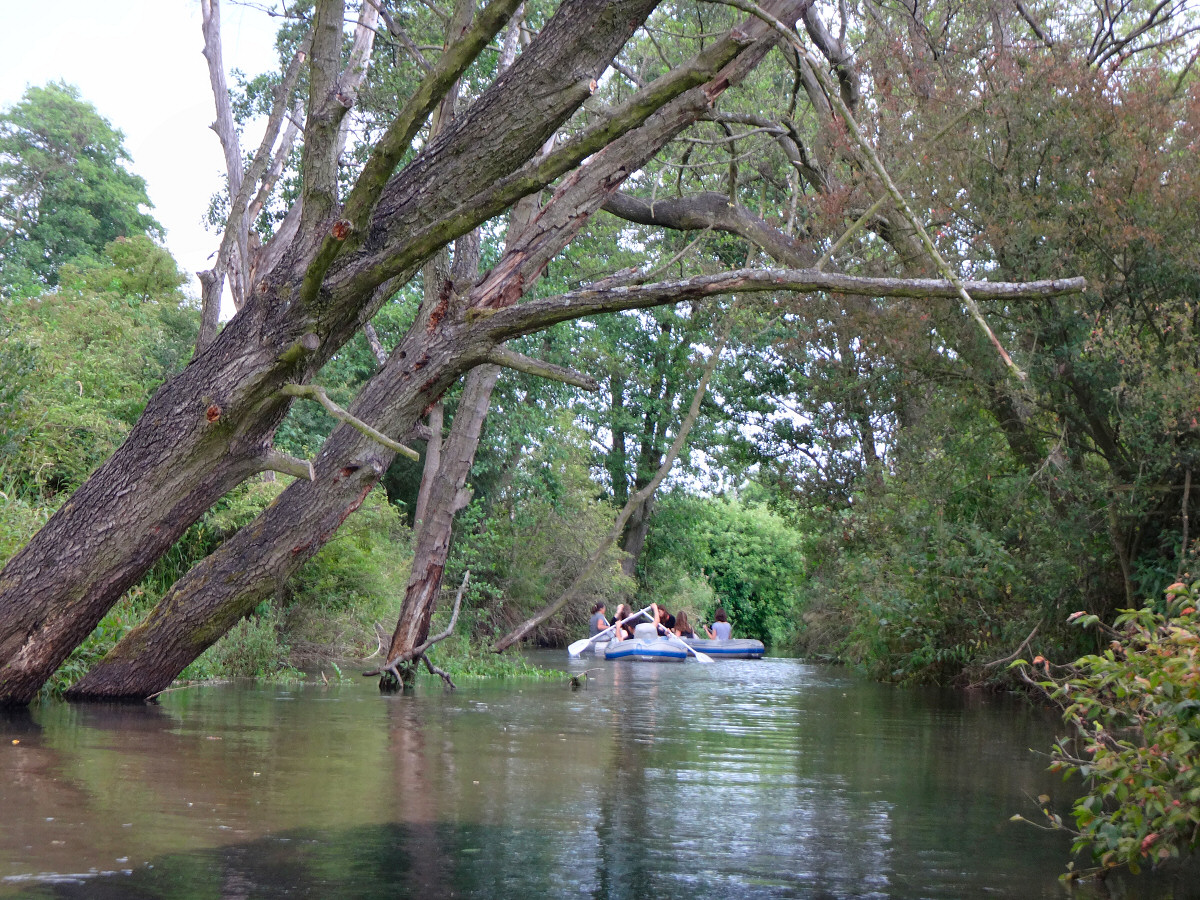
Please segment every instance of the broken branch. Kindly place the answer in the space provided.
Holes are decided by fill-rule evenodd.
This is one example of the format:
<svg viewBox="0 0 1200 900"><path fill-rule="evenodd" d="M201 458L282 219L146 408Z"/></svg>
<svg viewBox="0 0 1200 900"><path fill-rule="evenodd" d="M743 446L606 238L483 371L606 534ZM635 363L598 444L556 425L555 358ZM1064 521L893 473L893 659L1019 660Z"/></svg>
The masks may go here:
<svg viewBox="0 0 1200 900"><path fill-rule="evenodd" d="M419 460L420 456L418 452L388 437L365 422L357 418L330 399L324 389L315 385L286 384L279 390L285 395L317 401L336 419L350 426L395 452L414 460Z"/></svg>
<svg viewBox="0 0 1200 900"><path fill-rule="evenodd" d="M497 346L488 353L488 362L536 376L572 385L594 393L599 390L599 383L589 375L576 372L568 368L529 357L501 346Z"/></svg>

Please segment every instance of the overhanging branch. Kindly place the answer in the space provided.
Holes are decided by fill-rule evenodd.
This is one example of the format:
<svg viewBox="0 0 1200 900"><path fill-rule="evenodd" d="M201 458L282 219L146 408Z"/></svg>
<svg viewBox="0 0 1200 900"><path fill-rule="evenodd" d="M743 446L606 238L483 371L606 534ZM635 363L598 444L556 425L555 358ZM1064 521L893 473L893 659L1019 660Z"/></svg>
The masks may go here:
<svg viewBox="0 0 1200 900"><path fill-rule="evenodd" d="M807 269L743 269L718 274L638 286L595 287L531 301L498 311L486 317L484 325L490 339L498 343L541 329L555 323L593 314L650 307L742 292L783 291L806 293L820 292L874 297L937 298L957 298L961 296L959 286L947 280L933 279L873 278ZM994 299L1038 299L1082 292L1087 287L1085 278L1074 278L1015 283L970 281L961 283L973 296Z"/></svg>

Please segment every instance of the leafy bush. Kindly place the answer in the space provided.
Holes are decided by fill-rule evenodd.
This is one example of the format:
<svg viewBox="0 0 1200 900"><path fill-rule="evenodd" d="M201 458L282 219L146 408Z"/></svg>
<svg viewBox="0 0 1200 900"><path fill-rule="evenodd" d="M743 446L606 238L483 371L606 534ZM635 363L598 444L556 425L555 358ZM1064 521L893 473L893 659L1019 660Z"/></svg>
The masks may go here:
<svg viewBox="0 0 1200 900"><path fill-rule="evenodd" d="M799 621L799 594L808 569L804 552L805 536L763 504L735 499L698 498L677 494L666 497L657 509L644 560L645 594L672 609L685 608L697 629L700 622L711 622L717 606L724 606L737 636L757 638L775 647L790 642Z"/></svg>
<svg viewBox="0 0 1200 900"><path fill-rule="evenodd" d="M1074 850L1088 850L1103 869L1123 864L1136 873L1144 863L1159 863L1193 851L1200 845L1200 660L1200 581L1188 586L1178 582L1167 589L1165 602L1122 612L1109 630L1093 615L1074 613L1071 620L1082 627L1103 629L1112 639L1106 651L1080 658L1055 678L1051 665L1039 656L1033 664L1042 676L1041 685L1065 707L1064 718L1074 734L1058 741L1052 751L1052 770L1082 777L1086 792L1073 804L1073 830L1056 814L1046 811L1051 827L1068 829L1075 835Z"/></svg>
<svg viewBox="0 0 1200 900"><path fill-rule="evenodd" d="M268 603L263 603L253 615L243 619L198 659L188 666L180 676L182 680L199 680L217 678L246 677L299 678L301 674L289 665L289 647L281 634L279 613Z"/></svg>
<svg viewBox="0 0 1200 900"><path fill-rule="evenodd" d="M348 518L336 534L288 583L280 599L283 626L292 649L291 662L304 666L321 660L367 656L377 647L375 623L390 631L399 615L411 566L411 533L403 523L400 509L389 503L382 489L372 490L358 511Z"/></svg>

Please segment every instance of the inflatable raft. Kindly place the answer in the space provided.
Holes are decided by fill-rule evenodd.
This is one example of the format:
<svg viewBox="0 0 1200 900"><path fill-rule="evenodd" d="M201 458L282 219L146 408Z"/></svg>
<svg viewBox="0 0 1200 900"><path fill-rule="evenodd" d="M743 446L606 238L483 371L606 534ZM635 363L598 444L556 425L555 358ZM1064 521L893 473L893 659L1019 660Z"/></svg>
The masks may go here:
<svg viewBox="0 0 1200 900"><path fill-rule="evenodd" d="M764 654L764 645L761 641L750 639L711 640L707 639L683 639L686 644L698 651L706 654L715 659L761 659Z"/></svg>
<svg viewBox="0 0 1200 900"><path fill-rule="evenodd" d="M636 626L634 638L608 643L603 652L604 658L610 660L631 659L656 662L683 661L692 655L680 639L672 637L659 636L653 624L643 623Z"/></svg>

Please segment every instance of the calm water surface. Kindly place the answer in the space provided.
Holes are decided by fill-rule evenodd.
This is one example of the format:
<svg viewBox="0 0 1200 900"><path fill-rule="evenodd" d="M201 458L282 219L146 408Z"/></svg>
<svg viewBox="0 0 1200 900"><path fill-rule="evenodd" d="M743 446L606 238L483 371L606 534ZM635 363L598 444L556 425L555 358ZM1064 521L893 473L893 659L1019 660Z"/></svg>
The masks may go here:
<svg viewBox="0 0 1200 900"><path fill-rule="evenodd" d="M334 686L197 688L165 695L159 706L70 706L58 703L0 717L0 897L340 898L447 897L741 898L1200 897L1184 875L1131 879L1069 893L1056 880L1070 854L1068 840L1007 821L1013 813L1037 814L1034 798L1045 792L1062 808L1071 798L1034 752L1050 745L1057 721L1017 703L876 685L834 669L781 659L699 665L566 660L557 653L536 656L537 662L574 672L593 667L585 690L571 691L562 681L465 684L450 694L432 682L407 695L381 697L371 680Z"/></svg>

